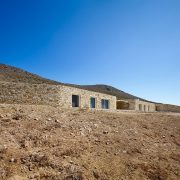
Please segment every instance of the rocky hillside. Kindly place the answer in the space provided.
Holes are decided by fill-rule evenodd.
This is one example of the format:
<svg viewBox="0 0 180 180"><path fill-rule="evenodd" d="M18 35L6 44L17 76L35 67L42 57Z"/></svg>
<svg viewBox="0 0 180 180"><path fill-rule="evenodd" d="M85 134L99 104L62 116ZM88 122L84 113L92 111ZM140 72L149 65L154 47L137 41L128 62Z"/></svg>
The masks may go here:
<svg viewBox="0 0 180 180"><path fill-rule="evenodd" d="M0 64L0 81L13 82L17 83L20 82L24 83L39 84L43 83L50 84L59 84L58 82L50 80L28 72L18 68L3 64Z"/></svg>

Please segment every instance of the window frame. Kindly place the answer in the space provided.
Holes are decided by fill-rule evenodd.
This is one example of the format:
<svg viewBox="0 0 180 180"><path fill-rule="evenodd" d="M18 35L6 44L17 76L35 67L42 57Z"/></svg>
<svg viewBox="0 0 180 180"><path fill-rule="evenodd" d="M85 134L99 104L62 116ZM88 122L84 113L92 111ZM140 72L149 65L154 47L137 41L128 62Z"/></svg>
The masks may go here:
<svg viewBox="0 0 180 180"><path fill-rule="evenodd" d="M101 99L101 108L104 109L110 109L110 103L109 99ZM107 103L107 104L106 105L106 103Z"/></svg>
<svg viewBox="0 0 180 180"><path fill-rule="evenodd" d="M144 105L144 110L142 111L146 112L146 105Z"/></svg>
<svg viewBox="0 0 180 180"><path fill-rule="evenodd" d="M71 105L73 108L77 108L80 107L80 95L74 94L72 94L71 99ZM73 96L77 97L77 101L78 99L77 104L76 106L76 103L74 107L73 105Z"/></svg>
<svg viewBox="0 0 180 180"><path fill-rule="evenodd" d="M90 97L90 106L91 109L95 109L96 107L96 98L94 97ZM92 101L91 100L94 100L94 105L93 103L94 106L92 108Z"/></svg>

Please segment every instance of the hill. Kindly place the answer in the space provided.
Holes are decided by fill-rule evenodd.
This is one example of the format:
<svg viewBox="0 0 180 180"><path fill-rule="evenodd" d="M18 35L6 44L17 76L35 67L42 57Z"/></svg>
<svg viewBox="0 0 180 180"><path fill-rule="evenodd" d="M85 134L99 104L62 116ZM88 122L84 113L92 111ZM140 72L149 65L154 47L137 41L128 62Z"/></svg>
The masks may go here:
<svg viewBox="0 0 180 180"><path fill-rule="evenodd" d="M44 78L34 74L28 72L23 70L22 69L7 65L3 64L0 64L0 81L12 82L19 83L19 82L22 83L40 84L42 83L51 84L59 84L58 82Z"/></svg>
<svg viewBox="0 0 180 180"><path fill-rule="evenodd" d="M19 83L19 82L24 83L39 84L46 83L44 84L60 85L58 84L64 85L71 86L84 89L107 94L113 95L117 97L117 99L137 99L145 100L143 99L127 93L123 91L118 89L111 86L105 85L79 85L64 83L59 82L47 79L32 73L30 73L19 68L3 64L0 64L0 81L12 82Z"/></svg>
<svg viewBox="0 0 180 180"><path fill-rule="evenodd" d="M146 101L146 100L136 96L130 94L116 88L108 85L98 84L96 85L82 85L81 87L88 90L99 92L107 94L113 95L117 97L117 99L140 99Z"/></svg>

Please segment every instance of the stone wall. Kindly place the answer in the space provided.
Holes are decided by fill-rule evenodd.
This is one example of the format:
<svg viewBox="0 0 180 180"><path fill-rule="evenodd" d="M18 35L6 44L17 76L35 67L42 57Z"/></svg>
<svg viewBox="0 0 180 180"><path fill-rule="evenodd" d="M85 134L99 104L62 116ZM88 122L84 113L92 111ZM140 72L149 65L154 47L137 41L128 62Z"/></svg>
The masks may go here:
<svg viewBox="0 0 180 180"><path fill-rule="evenodd" d="M54 106L58 105L60 97L60 95L58 92L58 87L44 84L38 84L18 83L14 83L0 82L0 103L7 103L12 104L10 103L21 104L29 104L46 105L50 105Z"/></svg>
<svg viewBox="0 0 180 180"><path fill-rule="evenodd" d="M62 104L60 103L60 106L66 106L68 108L72 107L72 95L79 95L80 99L80 107L83 108L90 108L90 97L94 97L96 100L96 107L97 109L101 109L101 101L102 99L106 99L109 100L109 108L115 110L116 108L116 97L114 96L109 95L101 93L93 92L94 91L89 91L77 88L66 86L59 86L60 91L61 95L60 94L61 99L60 102L66 102Z"/></svg>
<svg viewBox="0 0 180 180"><path fill-rule="evenodd" d="M180 106L165 104L156 104L156 110L159 111L172 112L179 112L180 114Z"/></svg>
<svg viewBox="0 0 180 180"><path fill-rule="evenodd" d="M64 108L71 108L72 106L72 95L79 95L80 99L80 107L83 108L90 108L90 97L94 97L96 100L96 107L97 109L101 109L101 99L105 99L109 100L109 108L114 110L115 108L116 110L116 97L114 96L109 95L81 89L73 87L61 85L56 85L38 84L20 83L16 83L0 82L0 103L7 103L12 104L10 103L19 104L30 104L45 105L58 106Z"/></svg>
<svg viewBox="0 0 180 180"><path fill-rule="evenodd" d="M147 101L142 101L138 99L134 99L136 100L128 100L129 104L129 108L130 110L134 110L148 112L152 112L156 111L156 107L154 103L146 102Z"/></svg>

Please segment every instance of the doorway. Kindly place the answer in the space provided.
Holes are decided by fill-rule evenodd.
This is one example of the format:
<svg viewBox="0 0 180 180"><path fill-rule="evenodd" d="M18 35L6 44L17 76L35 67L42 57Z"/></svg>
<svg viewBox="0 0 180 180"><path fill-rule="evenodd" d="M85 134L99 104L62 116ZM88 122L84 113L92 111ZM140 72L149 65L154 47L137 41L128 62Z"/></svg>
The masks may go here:
<svg viewBox="0 0 180 180"><path fill-rule="evenodd" d="M77 95L72 95L72 107L79 107L79 96Z"/></svg>

